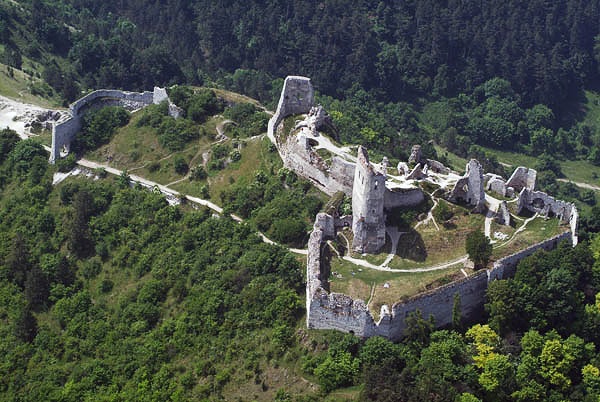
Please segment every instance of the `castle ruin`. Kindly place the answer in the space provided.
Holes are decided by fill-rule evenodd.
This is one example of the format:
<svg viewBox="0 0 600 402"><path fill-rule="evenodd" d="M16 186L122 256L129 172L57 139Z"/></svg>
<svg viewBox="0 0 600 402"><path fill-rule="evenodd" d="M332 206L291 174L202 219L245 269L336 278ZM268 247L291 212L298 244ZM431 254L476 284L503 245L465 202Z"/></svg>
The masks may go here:
<svg viewBox="0 0 600 402"><path fill-rule="evenodd" d="M314 107L314 91L309 78L293 76L286 79L276 112L269 122L267 135L276 146L285 166L310 181L318 188L330 195L340 191L352 197L352 216L339 217L322 213L318 214L308 243L306 304L307 310L307 328L335 329L365 337L378 335L394 340L401 339L405 328L405 317L419 309L424 317L434 316L437 328L452 323L454 295L460 295L462 317L474 317L482 312L487 286L492 280L506 278L513 275L520 260L540 249L553 249L562 239L576 245L577 211L574 205L558 200L544 193L535 191L536 170L518 167L508 181L497 175L485 174L481 165L475 158L469 161L464 175L460 176L437 161L423 158L420 146L413 146L409 163L398 163L398 176L388 173L386 157L381 164L371 163L366 148L359 145L356 158L346 152L333 154L330 159L325 159L316 151L323 148L328 152L335 151L318 131L327 114L321 107ZM511 212L506 201L486 200L485 189L505 197L513 197L518 190L517 211L528 210L548 217L553 215L570 224L570 230L494 262L493 267L420 294L390 306L382 305L379 320L375 321L365 301L329 291L329 268L323 261L323 246L352 220L352 250L359 253L378 253L386 242L386 216L393 208L416 206L425 200L424 192L417 184L420 180L440 186L446 193L445 198L452 202L462 202L472 207L473 212L482 213L493 206L495 210L486 212L486 220L494 220L504 225L511 225ZM292 132L284 132L282 123L289 115L308 114L307 118L295 122Z"/></svg>
<svg viewBox="0 0 600 402"><path fill-rule="evenodd" d="M352 248L359 253L375 253L381 249L385 243L386 228L385 226L384 202L386 174L385 170L386 168L385 163L382 172L376 171L369 161L368 155L365 149L359 145L356 167L354 177L354 182L352 196L352 210L353 220L352 229L354 234Z"/></svg>

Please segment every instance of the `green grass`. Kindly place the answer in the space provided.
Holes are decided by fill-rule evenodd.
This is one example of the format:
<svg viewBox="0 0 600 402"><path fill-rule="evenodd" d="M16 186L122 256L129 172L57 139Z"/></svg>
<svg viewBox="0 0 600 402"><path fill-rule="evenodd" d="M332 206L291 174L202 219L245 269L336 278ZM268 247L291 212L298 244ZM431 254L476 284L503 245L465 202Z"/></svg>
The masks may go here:
<svg viewBox="0 0 600 402"><path fill-rule="evenodd" d="M130 121L125 127L119 128L109 143L93 151L86 153L85 158L108 164L114 167L165 185L185 177L175 172L173 164L174 156L179 155L183 156L186 162L192 167L202 162L202 153L207 152L214 141L212 137L216 134L216 126L223 118L215 116L202 125L208 135L188 143L182 151L172 152L164 148L159 144L156 130L150 127L137 127L137 123L142 116L140 112L133 113Z"/></svg>
<svg viewBox="0 0 600 402"><path fill-rule="evenodd" d="M331 271L342 275L341 279L335 276L330 276L330 291L342 293L369 303L369 309L376 319L379 315L381 306L386 304L390 307L395 303L406 299L419 293L464 276L461 271L462 264L457 264L446 269L427 272L399 273L380 271L358 266L334 256L331 261ZM385 283L389 284L389 288L384 288ZM371 300L371 292L373 292L373 296Z"/></svg>
<svg viewBox="0 0 600 402"><path fill-rule="evenodd" d="M468 163L468 160L457 155L447 150L441 146L435 144L435 149L439 157L444 156L447 160L447 167L455 171L460 173L465 171L466 164Z"/></svg>
<svg viewBox="0 0 600 402"><path fill-rule="evenodd" d="M590 91L584 91L585 99L585 103L580 106L579 112L584 112L583 123L590 126L595 130L592 131L598 132L600 129L600 94Z"/></svg>
<svg viewBox="0 0 600 402"><path fill-rule="evenodd" d="M40 83L43 81L39 78L33 77L21 70L13 69L13 77L8 72L8 66L0 63L0 94L7 97L21 102L34 104L44 107L58 107L61 103L59 97L55 95L49 98L45 98L41 96L32 94L30 85L33 83ZM24 57L23 67L31 71L35 71L34 65L36 67L38 66Z"/></svg>
<svg viewBox="0 0 600 402"><path fill-rule="evenodd" d="M567 179L576 182L586 183L600 187L600 166L596 166L587 161L579 160L575 160L571 161L561 161L561 168Z"/></svg>
<svg viewBox="0 0 600 402"><path fill-rule="evenodd" d="M568 226L562 223L556 218L546 219L542 217L538 217L528 223L525 231L520 232L506 242L498 242L495 246L492 255L492 259L496 260L526 248L544 240L559 234L569 229ZM500 229L499 231L510 234L510 229ZM517 221L517 228L522 225L522 221ZM496 229L492 225L492 233Z"/></svg>

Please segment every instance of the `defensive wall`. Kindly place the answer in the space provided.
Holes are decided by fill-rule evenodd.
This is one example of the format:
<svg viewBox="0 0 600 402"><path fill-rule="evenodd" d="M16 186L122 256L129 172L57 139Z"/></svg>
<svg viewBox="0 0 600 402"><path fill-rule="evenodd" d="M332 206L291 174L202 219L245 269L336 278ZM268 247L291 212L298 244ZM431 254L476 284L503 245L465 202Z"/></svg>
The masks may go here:
<svg viewBox="0 0 600 402"><path fill-rule="evenodd" d="M301 132L295 135L290 135L282 132L283 128L281 124L287 116L301 114L308 114L314 106L314 90L309 78L297 76L287 76L279 100L278 107L268 124L268 135L273 144L275 144L285 167L295 172L300 176L309 180L322 191L331 196L337 192L342 191L348 196L352 196L356 164L334 154L330 161L325 161L315 150L311 143L318 142L318 139ZM424 201L424 196L420 188L405 188L391 189L386 187L384 194L384 209L405 206L414 206ZM304 126L312 126L310 117Z"/></svg>
<svg viewBox="0 0 600 402"><path fill-rule="evenodd" d="M382 307L379 321L375 321L365 302L343 294L329 292L327 264L322 261L325 241L335 236L335 228L340 226L332 216L321 213L317 217L309 242L307 262L307 327L315 329L334 329L355 334L360 337L382 336L392 340L399 340L404 334L406 317L419 309L424 319L433 316L437 328L451 324L453 312L455 294L460 297L461 316L468 319L478 317L483 311L486 290L490 282L497 279L504 279L514 276L519 261L541 249L550 250L556 247L562 240L571 241L571 232L565 232L494 262L492 269L479 271L468 277L417 295L406 300L394 303L390 310L388 306Z"/></svg>
<svg viewBox="0 0 600 402"><path fill-rule="evenodd" d="M68 153L71 143L81 128L82 120L83 115L89 110L104 106L121 106L130 111L142 108L154 103L157 104L165 100L169 101L169 114L175 117L179 115L179 111L177 107L170 102L165 89L161 88L155 87L153 92L148 91L140 92L132 92L116 90L109 90L103 89L92 92L72 103L69 108L70 116L62 119L53 125L52 134L52 143L50 157L50 162L53 163L60 157L60 153L64 148Z"/></svg>

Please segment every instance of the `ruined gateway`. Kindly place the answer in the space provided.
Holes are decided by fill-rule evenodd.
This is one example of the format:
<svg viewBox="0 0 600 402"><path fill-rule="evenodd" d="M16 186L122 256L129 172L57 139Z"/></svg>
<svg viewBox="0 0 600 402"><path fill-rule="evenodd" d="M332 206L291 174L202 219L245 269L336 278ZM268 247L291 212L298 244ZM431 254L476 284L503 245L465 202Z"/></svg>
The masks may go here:
<svg viewBox="0 0 600 402"><path fill-rule="evenodd" d="M319 106L314 106L314 91L309 78L289 75L285 80L277 110L268 125L268 136L276 146L285 166L310 181L321 190L330 195L340 191L352 197L352 216L337 217L322 213L317 215L308 246L306 303L308 328L323 329L335 329L365 337L377 335L396 340L402 338L406 315L418 310L426 317L433 316L437 327L451 324L454 295L461 297L461 314L465 317L473 317L482 312L485 292L490 281L513 276L519 261L539 249L552 249L563 239L577 245L576 233L578 214L573 204L558 200L542 192L535 191L536 170L518 167L508 181L496 175L486 174L477 160L469 160L464 176L460 176L437 161L424 159L421 155L419 146L414 146L408 163L399 162L396 174L390 172L386 158L379 164L372 163L365 148L359 146L354 156L348 152L343 152L318 132L320 128L331 123L326 112ZM329 292L328 278L330 273L321 263L322 245L351 221L353 234L352 249L359 253L377 253L386 242L386 213L395 207L409 207L418 205L425 200L425 195L417 183L419 179L449 186L446 199L453 203L460 202L472 207L473 212L484 213L504 225L510 224L511 217L505 200L494 205L486 199L485 189L503 197L511 197L518 193L518 211L527 210L547 216L555 216L570 226L570 230L495 262L491 269L479 271L470 276L389 306L382 305L379 321L375 321L365 302L342 294ZM291 132L284 132L283 123L288 116L308 115L304 120L296 121ZM322 154L330 154L331 158L324 158ZM409 164L415 166L410 171Z"/></svg>

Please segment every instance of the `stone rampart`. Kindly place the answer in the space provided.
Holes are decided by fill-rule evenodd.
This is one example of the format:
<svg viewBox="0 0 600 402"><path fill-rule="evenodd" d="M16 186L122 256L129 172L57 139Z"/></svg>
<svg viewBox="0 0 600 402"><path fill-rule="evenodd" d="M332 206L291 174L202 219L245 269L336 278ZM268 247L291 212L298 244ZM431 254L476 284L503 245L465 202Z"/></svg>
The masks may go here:
<svg viewBox="0 0 600 402"><path fill-rule="evenodd" d="M455 294L459 296L462 316L469 319L478 317L483 311L485 295L489 282L498 279L504 279L514 276L518 262L541 249L550 250L556 247L560 241L571 239L571 232L566 232L541 242L495 262L491 269L478 272L468 277L420 294L405 301L395 303L390 310L386 305L382 307L380 320L376 323L364 300L355 299L343 294L327 292L329 272L323 272L325 264L321 263L322 250L321 245L326 239L321 225L325 225L325 231L330 232L331 226L327 217L320 214L309 240L307 270L307 327L315 329L333 329L354 334L363 338L377 335L393 340L401 339L406 327L405 320L410 314L419 310L423 318L433 317L436 327L443 327L452 323Z"/></svg>
<svg viewBox="0 0 600 402"><path fill-rule="evenodd" d="M523 259L531 255L541 249L548 251L554 249L562 240L570 241L573 246L571 232L567 231L515 253L494 262L492 268L487 271L488 277L488 282L493 280L510 278L515 274L518 263Z"/></svg>
<svg viewBox="0 0 600 402"><path fill-rule="evenodd" d="M50 162L53 163L60 157L60 153L63 148L68 152L77 132L81 129L81 119L84 113L93 108L104 106L113 105L121 106L131 111L168 99L165 89L161 88L155 87L153 92L148 91L142 92L133 92L114 90L101 89L92 92L72 103L69 108L70 114L69 118L63 119L54 125L52 131L52 145L50 155ZM171 104L173 107L173 113L179 109L170 103L170 115L171 113Z"/></svg>
<svg viewBox="0 0 600 402"><path fill-rule="evenodd" d="M384 209L388 210L397 207L407 207L419 205L421 203L425 200L424 194L422 190L418 188L386 188L384 195Z"/></svg>
<svg viewBox="0 0 600 402"><path fill-rule="evenodd" d="M339 191L343 191L346 195L351 196L355 169L355 164L347 161L337 156L333 156L329 163L325 162L321 157L310 145L306 136L302 135L289 135L284 141L277 144L279 152L285 167L295 172L300 176L309 180L322 191L331 196Z"/></svg>

